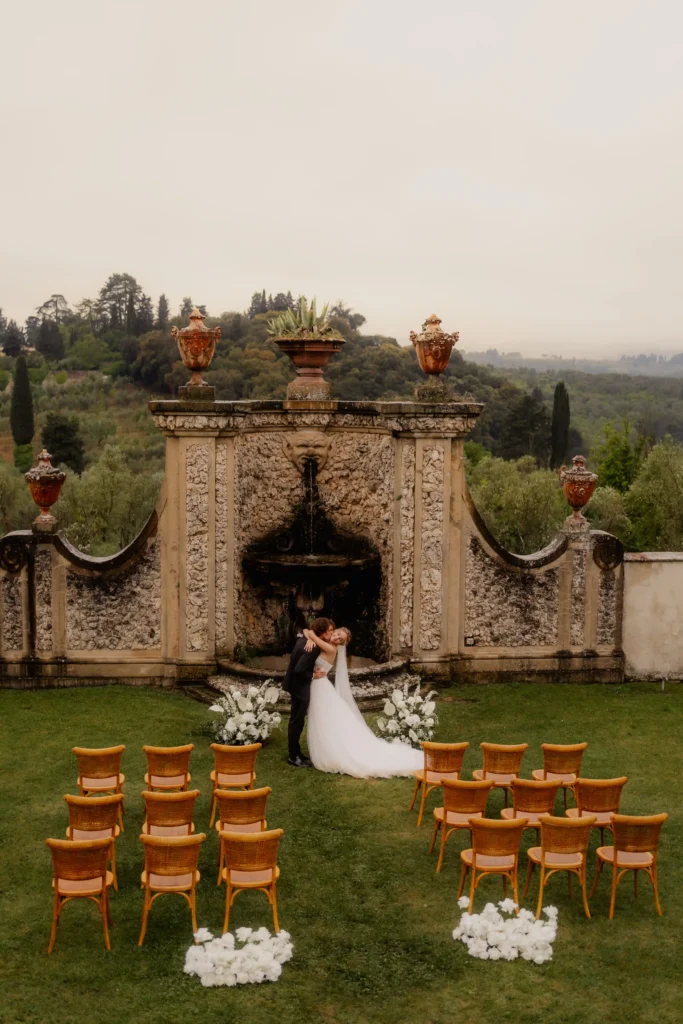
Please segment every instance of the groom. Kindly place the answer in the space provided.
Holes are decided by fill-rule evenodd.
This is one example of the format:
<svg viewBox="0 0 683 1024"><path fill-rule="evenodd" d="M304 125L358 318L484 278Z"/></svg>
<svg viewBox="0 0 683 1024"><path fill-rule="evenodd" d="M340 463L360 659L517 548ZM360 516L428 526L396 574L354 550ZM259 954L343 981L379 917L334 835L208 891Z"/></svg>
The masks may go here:
<svg viewBox="0 0 683 1024"><path fill-rule="evenodd" d="M320 652L316 646L310 653L305 650L307 642L303 634L298 634L284 679L284 689L291 695L291 708L288 732L288 744L289 750L288 763L297 767L311 767L310 759L301 754L300 739L303 730L310 699L310 691L315 663ZM326 618L318 618L309 626L313 633L325 640L329 640L335 628L333 622Z"/></svg>

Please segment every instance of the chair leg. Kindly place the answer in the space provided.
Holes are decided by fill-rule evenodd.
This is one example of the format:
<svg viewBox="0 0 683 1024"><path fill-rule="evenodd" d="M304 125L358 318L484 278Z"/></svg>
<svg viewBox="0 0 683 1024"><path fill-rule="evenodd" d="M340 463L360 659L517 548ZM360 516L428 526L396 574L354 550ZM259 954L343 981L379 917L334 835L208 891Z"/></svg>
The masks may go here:
<svg viewBox="0 0 683 1024"><path fill-rule="evenodd" d="M593 884L590 893L590 899L594 896L603 864L602 860L598 856L597 861L596 872L594 878Z"/></svg>
<svg viewBox="0 0 683 1024"><path fill-rule="evenodd" d="M460 899L463 893L468 870L469 870L468 866L463 862L462 866L461 873L460 881L457 895L457 899Z"/></svg>
<svg viewBox="0 0 683 1024"><path fill-rule="evenodd" d="M659 899L658 885L657 868L656 861L652 867L650 876L653 886L656 909L659 916L662 916L662 911Z"/></svg>
<svg viewBox="0 0 683 1024"><path fill-rule="evenodd" d="M475 893L476 885L475 878L476 880L476 871L473 865L471 876L470 889L470 900L468 908L468 912L471 914L472 913L474 897Z"/></svg>
<svg viewBox="0 0 683 1024"><path fill-rule="evenodd" d="M609 914L609 920L613 919L614 915L618 874L616 864L612 864L612 877L611 896Z"/></svg>
<svg viewBox="0 0 683 1024"><path fill-rule="evenodd" d="M273 916L274 928L276 935L280 931L278 918L277 907L276 890L275 883L273 883L271 891L272 893L272 900L271 898Z"/></svg>
<svg viewBox="0 0 683 1024"><path fill-rule="evenodd" d="M517 907L517 913L519 908L518 881L518 862L515 866L513 873L513 878L512 882L513 888L513 895L514 901Z"/></svg>
<svg viewBox="0 0 683 1024"><path fill-rule="evenodd" d="M223 934L227 933L229 925L229 921L232 898L232 890L229 880L226 885L226 899L225 912L223 926Z"/></svg>
<svg viewBox="0 0 683 1024"><path fill-rule="evenodd" d="M50 938L48 948L48 954L52 953L56 937L56 933L60 909L60 899L56 889L55 891L53 905L53 913Z"/></svg>
<svg viewBox="0 0 683 1024"><path fill-rule="evenodd" d="M417 827L421 826L424 810L428 789L426 781L422 786L422 790L419 813L418 816Z"/></svg>
<svg viewBox="0 0 683 1024"><path fill-rule="evenodd" d="M222 871L223 861L223 841L219 837L219 846L218 869L218 873L217 886L220 886L221 882Z"/></svg>
<svg viewBox="0 0 683 1024"><path fill-rule="evenodd" d="M211 812L210 818L209 827L213 827L216 808L215 787L212 791L212 795Z"/></svg>
<svg viewBox="0 0 683 1024"><path fill-rule="evenodd" d="M109 916L108 903L108 896L106 886L100 900L100 909L102 917L105 945L106 949L110 951L111 947L108 930L108 920Z"/></svg>
<svg viewBox="0 0 683 1024"><path fill-rule="evenodd" d="M412 811L414 807L419 788L421 784L421 780L416 778L415 785L413 792L411 803L409 807L409 811Z"/></svg>
<svg viewBox="0 0 683 1024"><path fill-rule="evenodd" d="M437 836L441 823L437 818L436 818L433 833L431 843L429 850L430 855L433 852Z"/></svg>
<svg viewBox="0 0 683 1024"><path fill-rule="evenodd" d="M585 859L583 866L579 876L581 887L584 910L587 918L591 918L587 895L587 875Z"/></svg>
<svg viewBox="0 0 683 1024"><path fill-rule="evenodd" d="M508 806L508 800L509 792L507 787L504 787L504 802L506 809Z"/></svg>
<svg viewBox="0 0 683 1024"><path fill-rule="evenodd" d="M563 790L564 808L566 813L567 807L567 787L563 787L562 786Z"/></svg>
<svg viewBox="0 0 683 1024"><path fill-rule="evenodd" d="M444 823L442 829L440 851L436 869L437 874L441 871L444 857L445 850L445 846L447 841L448 836L446 824Z"/></svg>
<svg viewBox="0 0 683 1024"><path fill-rule="evenodd" d="M151 903L150 902L150 895L149 890L145 889L143 913L141 931L139 938L138 945L139 947L143 945L146 932L148 916Z"/></svg>
<svg viewBox="0 0 683 1024"><path fill-rule="evenodd" d="M527 895L531 879L535 865L531 859L528 859L528 865L526 879L523 894L524 899Z"/></svg>
<svg viewBox="0 0 683 1024"><path fill-rule="evenodd" d="M118 810L118 821L120 828L121 833L125 832L124 831L123 814L123 806L124 805L120 804Z"/></svg>
<svg viewBox="0 0 683 1024"><path fill-rule="evenodd" d="M111 864L113 880L113 886L116 891L118 891L117 877L116 866L116 846L114 841L111 848Z"/></svg>
<svg viewBox="0 0 683 1024"><path fill-rule="evenodd" d="M198 930L196 910L196 885L193 885L191 892L190 903L193 935Z"/></svg>
<svg viewBox="0 0 683 1024"><path fill-rule="evenodd" d="M540 865L540 877L538 899L537 904L536 917L537 921L541 916L542 908L543 894L545 882L545 873L543 864Z"/></svg>

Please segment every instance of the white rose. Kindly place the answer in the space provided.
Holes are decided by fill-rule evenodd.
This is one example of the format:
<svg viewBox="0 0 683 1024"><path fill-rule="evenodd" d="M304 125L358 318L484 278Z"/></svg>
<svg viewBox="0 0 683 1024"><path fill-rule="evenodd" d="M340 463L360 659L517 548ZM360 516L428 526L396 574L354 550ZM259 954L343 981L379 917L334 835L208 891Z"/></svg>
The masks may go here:
<svg viewBox="0 0 683 1024"><path fill-rule="evenodd" d="M240 694L237 699L236 698L238 707L242 712L251 711L252 707L251 702L247 698Z"/></svg>
<svg viewBox="0 0 683 1024"><path fill-rule="evenodd" d="M403 703L404 696L402 691L398 689L395 689L392 694L392 700L394 704L398 707Z"/></svg>
<svg viewBox="0 0 683 1024"><path fill-rule="evenodd" d="M434 701L427 701L424 705L423 711L427 715L431 715L434 713L436 705Z"/></svg>
<svg viewBox="0 0 683 1024"><path fill-rule="evenodd" d="M273 685L268 688L265 692L264 699L266 703L275 704L279 697L280 692L279 687Z"/></svg>
<svg viewBox="0 0 683 1024"><path fill-rule="evenodd" d="M384 706L384 713L388 716L393 716L395 713L395 705L391 701L387 700Z"/></svg>
<svg viewBox="0 0 683 1024"><path fill-rule="evenodd" d="M258 688L254 686L249 686L247 692L247 696L251 698L257 697L259 694Z"/></svg>
<svg viewBox="0 0 683 1024"><path fill-rule="evenodd" d="M410 739L414 742L417 742L418 738L416 734L413 729L410 729L409 732Z"/></svg>
<svg viewBox="0 0 683 1024"><path fill-rule="evenodd" d="M428 718L424 724L429 728L433 727L435 723L433 718Z"/></svg>
<svg viewBox="0 0 683 1024"><path fill-rule="evenodd" d="M222 713L224 709L221 705L218 704L214 704L209 707L209 711L212 712Z"/></svg>
<svg viewBox="0 0 683 1024"><path fill-rule="evenodd" d="M399 731L399 726L396 720L390 720L387 724L387 731L391 733L395 733Z"/></svg>

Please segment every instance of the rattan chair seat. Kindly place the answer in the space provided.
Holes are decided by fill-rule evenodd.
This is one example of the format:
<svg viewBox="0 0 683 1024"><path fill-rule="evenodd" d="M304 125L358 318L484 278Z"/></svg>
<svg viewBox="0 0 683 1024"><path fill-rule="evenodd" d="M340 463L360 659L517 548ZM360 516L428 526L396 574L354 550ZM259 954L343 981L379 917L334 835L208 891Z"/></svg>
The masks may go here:
<svg viewBox="0 0 683 1024"><path fill-rule="evenodd" d="M646 868L651 866L653 861L653 854L649 852L633 852L619 851L617 859L617 867L640 868ZM604 862L612 864L614 859L614 846L597 847L596 854Z"/></svg>
<svg viewBox="0 0 683 1024"><path fill-rule="evenodd" d="M80 782L83 789L92 790L109 790L114 789L117 785L121 785L125 780L125 774L119 773L118 777L114 775L102 778L82 776Z"/></svg>
<svg viewBox="0 0 683 1024"><path fill-rule="evenodd" d="M171 826L155 825L148 826L148 823L143 823L142 830L143 834L166 837L185 836L195 833L195 828L194 824L189 825L185 824Z"/></svg>
<svg viewBox="0 0 683 1024"><path fill-rule="evenodd" d="M568 808L566 812L567 817L576 818L589 815L596 817L596 826L601 826L610 825L613 817L614 811L588 811L584 814L580 814L578 808Z"/></svg>
<svg viewBox="0 0 683 1024"><path fill-rule="evenodd" d="M66 896L81 895L79 896L96 895L101 894L102 888L102 879L101 878L72 880L60 878L56 880L58 883L58 891L60 895ZM106 875L106 885L109 886L113 883L113 873L107 870ZM53 889L55 886L55 880L53 877L52 883Z"/></svg>
<svg viewBox="0 0 683 1024"><path fill-rule="evenodd" d="M155 891L176 892L188 890L191 888L193 880L192 872L175 875L163 875L151 872L149 876L149 880L150 888ZM144 887L147 882L147 872L143 871L141 875L141 882ZM195 871L194 875L195 884L200 881L201 875L199 871Z"/></svg>
<svg viewBox="0 0 683 1024"><path fill-rule="evenodd" d="M496 868L501 868L512 869L515 863L515 859L514 855L495 856L482 854L478 854L476 860L477 869ZM461 858L468 866L472 866L472 849L461 850Z"/></svg>
<svg viewBox="0 0 683 1024"><path fill-rule="evenodd" d="M260 820L255 822L243 823L222 822L219 820L215 823L215 827L218 832L222 831L232 833L254 833L266 830L268 823L264 820Z"/></svg>
<svg viewBox="0 0 683 1024"><path fill-rule="evenodd" d="M95 830L89 830L67 827L66 832L67 838L76 841L81 841L95 839L117 837L120 835L120 827L115 824L113 832L111 829Z"/></svg>
<svg viewBox="0 0 683 1024"><path fill-rule="evenodd" d="M506 820L514 820L523 817L527 819L529 826L533 826L537 825L542 814L547 812L521 811L515 812L515 808L502 808L500 812L502 818Z"/></svg>
<svg viewBox="0 0 683 1024"><path fill-rule="evenodd" d="M452 811L447 811L446 822L449 825L463 825L468 828L470 818L483 818L482 812L474 813L463 813ZM444 807L438 807L434 809L434 817L439 821L443 822L444 818Z"/></svg>
<svg viewBox="0 0 683 1024"><path fill-rule="evenodd" d="M583 862L583 855L580 853L558 853L546 852L545 857L545 862L546 866L554 868L567 867L580 867ZM528 849L527 854L528 858L537 864L541 864L542 860L542 848L538 846Z"/></svg>
<svg viewBox="0 0 683 1024"><path fill-rule="evenodd" d="M190 782L192 777L190 773L171 776L150 775L145 772L144 779L145 786L151 786L157 789L169 788L176 788L181 787Z"/></svg>
<svg viewBox="0 0 683 1024"><path fill-rule="evenodd" d="M573 773L560 773L546 772L542 769L534 769L532 772L532 778L537 781L555 781L559 782L564 786L571 786L575 784L577 776Z"/></svg>
<svg viewBox="0 0 683 1024"><path fill-rule="evenodd" d="M509 786L512 781L517 776L514 774L504 774L487 771L485 774L483 769L475 769L472 774L474 779L478 781L493 781L496 786Z"/></svg>
<svg viewBox="0 0 683 1024"><path fill-rule="evenodd" d="M459 772L445 772L443 771L439 772L429 770L425 773L424 768L414 773L415 778L423 782L425 781L425 776L428 783L440 784L442 779L455 780L459 780Z"/></svg>
<svg viewBox="0 0 683 1024"><path fill-rule="evenodd" d="M230 884L240 888L259 887L270 884L273 880L273 868L257 870L246 870L230 869ZM275 872L275 880L279 879L280 875L280 870L277 865L274 870ZM224 868L222 873L223 879L227 882L228 869Z"/></svg>
<svg viewBox="0 0 683 1024"><path fill-rule="evenodd" d="M245 786L249 784L252 778L251 773L229 774L218 772L218 774L213 769L210 774L211 780L215 782L217 778L219 786Z"/></svg>

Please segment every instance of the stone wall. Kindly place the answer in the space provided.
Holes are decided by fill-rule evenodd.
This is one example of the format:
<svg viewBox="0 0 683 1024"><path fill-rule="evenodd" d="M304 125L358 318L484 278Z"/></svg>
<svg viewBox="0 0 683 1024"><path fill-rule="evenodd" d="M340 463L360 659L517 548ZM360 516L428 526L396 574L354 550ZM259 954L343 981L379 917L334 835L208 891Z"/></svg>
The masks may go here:
<svg viewBox="0 0 683 1024"><path fill-rule="evenodd" d="M624 562L623 641L627 677L638 679L683 679L683 552L665 553L626 554Z"/></svg>

